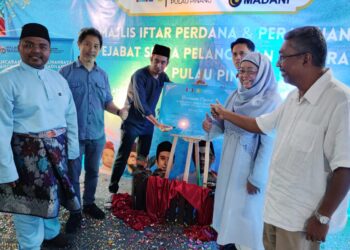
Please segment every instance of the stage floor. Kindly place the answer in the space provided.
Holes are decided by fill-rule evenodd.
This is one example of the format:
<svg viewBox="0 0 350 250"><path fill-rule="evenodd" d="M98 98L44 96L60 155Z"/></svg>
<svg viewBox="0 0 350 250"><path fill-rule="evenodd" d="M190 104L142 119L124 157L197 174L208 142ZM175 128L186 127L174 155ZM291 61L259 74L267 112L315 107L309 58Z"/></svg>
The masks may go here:
<svg viewBox="0 0 350 250"><path fill-rule="evenodd" d="M217 245L213 242L201 243L203 242L189 240L183 233L183 227L178 225L158 225L147 228L143 231L135 231L127 226L120 220L115 217L108 211L106 211L107 216L105 220L101 221L94 220L90 218L84 218L83 227L78 233L71 236L74 243L72 249L86 250L129 249L136 249L134 250L146 249L218 249ZM16 239L14 229L11 220L11 215L0 213L0 250L7 249L5 250L16 249ZM346 229L339 233L334 235L329 235L326 243L321 246L321 249L332 250L346 250L350 249L350 222L348 222ZM103 207L104 202L109 195L107 189L109 180L109 176L104 174L100 174L99 183L96 195L96 202L98 206ZM120 192L130 193L131 189L131 178L121 178ZM60 214L60 220L62 223L62 228L67 220L68 214L63 208Z"/></svg>

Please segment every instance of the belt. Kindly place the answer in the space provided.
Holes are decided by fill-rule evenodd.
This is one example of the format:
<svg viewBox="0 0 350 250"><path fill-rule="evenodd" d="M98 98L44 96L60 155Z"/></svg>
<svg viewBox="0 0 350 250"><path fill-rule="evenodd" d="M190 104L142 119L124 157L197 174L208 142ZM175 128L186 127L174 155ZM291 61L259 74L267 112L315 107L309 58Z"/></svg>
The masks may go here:
<svg viewBox="0 0 350 250"><path fill-rule="evenodd" d="M41 132L35 133L30 132L26 134L22 133L13 133L22 136L26 136L36 138L50 138L57 137L65 133L66 132L66 128L56 128L58 129L54 129Z"/></svg>

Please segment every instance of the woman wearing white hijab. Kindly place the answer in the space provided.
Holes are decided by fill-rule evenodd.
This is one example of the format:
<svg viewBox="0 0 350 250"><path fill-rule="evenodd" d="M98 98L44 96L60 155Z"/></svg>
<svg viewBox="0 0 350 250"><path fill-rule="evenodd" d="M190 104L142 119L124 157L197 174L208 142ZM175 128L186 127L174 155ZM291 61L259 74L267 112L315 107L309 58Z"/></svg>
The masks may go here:
<svg viewBox="0 0 350 250"><path fill-rule="evenodd" d="M272 136L254 134L239 128L228 121L219 119L214 113L215 121L208 117L203 123L203 128L208 131L208 123L210 130L210 134L218 130L224 134L224 141L215 195L213 222L212 226L218 233L217 244L226 245L225 249L247 249L259 250L264 249L262 240L263 228L263 207L265 188L268 177L268 170L273 141ZM259 53L249 53L241 62L238 76L241 84L238 89L229 96L224 107L228 110L252 117L256 117L262 114L271 112L277 107L281 100L277 90L277 86L271 64L267 57Z"/></svg>

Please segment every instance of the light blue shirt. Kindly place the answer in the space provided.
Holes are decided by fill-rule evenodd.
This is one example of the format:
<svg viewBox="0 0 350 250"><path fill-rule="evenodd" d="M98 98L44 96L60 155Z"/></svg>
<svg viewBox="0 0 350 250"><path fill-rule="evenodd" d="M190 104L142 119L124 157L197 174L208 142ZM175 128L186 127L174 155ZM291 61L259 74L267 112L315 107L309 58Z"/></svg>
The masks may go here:
<svg viewBox="0 0 350 250"><path fill-rule="evenodd" d="M61 75L67 80L72 93L77 110L79 130L79 140L96 140L104 137L104 111L109 103L113 101L107 74L99 67L96 64L90 72L78 60L63 67L60 71Z"/></svg>
<svg viewBox="0 0 350 250"><path fill-rule="evenodd" d="M20 133L36 133L57 128L67 128L68 144L68 155L69 159L76 159L79 155L79 148L77 118L75 106L71 92L65 79L57 72L47 69L35 69L22 62L20 64L6 69L0 73L0 136L1 140L0 147L0 183L6 183L14 181L18 179L17 171L14 162L11 146L11 140L13 132Z"/></svg>

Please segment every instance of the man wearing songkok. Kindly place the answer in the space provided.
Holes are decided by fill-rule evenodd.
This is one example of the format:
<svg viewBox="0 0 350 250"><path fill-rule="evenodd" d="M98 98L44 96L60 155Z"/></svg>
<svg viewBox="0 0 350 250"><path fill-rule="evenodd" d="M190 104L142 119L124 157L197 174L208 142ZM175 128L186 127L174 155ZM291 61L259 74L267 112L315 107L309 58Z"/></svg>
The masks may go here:
<svg viewBox="0 0 350 250"><path fill-rule="evenodd" d="M112 194L117 192L119 187L118 183L124 171L125 166L133 144L136 138L138 137L137 154L139 159L142 158L146 159L148 156L151 144L153 134L154 126L163 131L169 129L169 126L160 123L155 117L155 109L165 82L169 82L169 78L164 71L169 62L170 52L170 48L156 44L153 49L149 65L138 70L132 75L128 90L125 106L129 108L129 113L127 118L123 123L121 128L122 132L121 142L112 172L109 188L109 190Z"/></svg>
<svg viewBox="0 0 350 250"><path fill-rule="evenodd" d="M71 211L80 210L80 206L72 186L66 174L68 159L73 160L79 156L78 132L76 111L72 95L65 79L57 72L44 68L50 56L50 38L47 28L40 24L30 23L23 26L18 47L21 59L19 64L9 68L0 73L0 129L1 133L0 156L0 211L13 213L13 220L20 249L39 250L42 242L49 247L65 247L69 245L69 241L60 231L60 225L58 215L60 203Z"/></svg>

